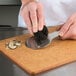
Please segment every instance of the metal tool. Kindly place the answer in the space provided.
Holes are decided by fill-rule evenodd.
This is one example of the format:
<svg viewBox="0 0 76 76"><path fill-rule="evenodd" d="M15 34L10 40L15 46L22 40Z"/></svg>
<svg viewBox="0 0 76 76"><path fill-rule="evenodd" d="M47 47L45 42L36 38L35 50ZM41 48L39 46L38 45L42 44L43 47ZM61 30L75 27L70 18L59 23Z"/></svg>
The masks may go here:
<svg viewBox="0 0 76 76"><path fill-rule="evenodd" d="M55 31L53 32L48 34L48 39L50 40L50 44L51 43L53 39L59 36L59 31Z"/></svg>
<svg viewBox="0 0 76 76"><path fill-rule="evenodd" d="M37 49L43 48L47 46L51 43L53 39L59 36L59 31L56 31L48 34L48 38L40 45L38 45L34 38L35 37L31 37L27 39L25 44L26 44L27 47L31 48L36 50Z"/></svg>

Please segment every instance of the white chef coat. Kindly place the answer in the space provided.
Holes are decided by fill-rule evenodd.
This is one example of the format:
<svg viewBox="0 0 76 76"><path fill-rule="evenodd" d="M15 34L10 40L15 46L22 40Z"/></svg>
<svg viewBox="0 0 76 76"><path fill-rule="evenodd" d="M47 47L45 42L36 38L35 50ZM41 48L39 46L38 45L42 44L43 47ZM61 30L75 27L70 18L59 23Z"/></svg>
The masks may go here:
<svg viewBox="0 0 76 76"><path fill-rule="evenodd" d="M59 25L65 23L66 20L74 13L76 13L76 0L38 0L43 4L44 8L44 13L46 25L49 26ZM19 13L18 22L18 26L22 27L26 27L26 24L23 19L21 15Z"/></svg>

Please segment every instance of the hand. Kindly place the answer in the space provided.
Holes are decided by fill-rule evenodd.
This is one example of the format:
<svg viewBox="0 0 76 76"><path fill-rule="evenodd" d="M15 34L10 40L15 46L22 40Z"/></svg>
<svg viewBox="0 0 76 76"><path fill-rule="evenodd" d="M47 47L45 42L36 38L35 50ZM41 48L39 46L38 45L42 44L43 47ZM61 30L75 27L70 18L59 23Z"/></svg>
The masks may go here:
<svg viewBox="0 0 76 76"><path fill-rule="evenodd" d="M34 33L37 32L39 29L41 31L43 28L45 22L44 21L43 8L42 4L38 2L31 2L26 5L25 6L21 11L21 14L24 19L24 20L27 25L28 31L29 29L30 34L33 34L34 31Z"/></svg>
<svg viewBox="0 0 76 76"><path fill-rule="evenodd" d="M60 33L59 33L62 39L76 39L76 13L72 15L66 22L62 27L60 30Z"/></svg>

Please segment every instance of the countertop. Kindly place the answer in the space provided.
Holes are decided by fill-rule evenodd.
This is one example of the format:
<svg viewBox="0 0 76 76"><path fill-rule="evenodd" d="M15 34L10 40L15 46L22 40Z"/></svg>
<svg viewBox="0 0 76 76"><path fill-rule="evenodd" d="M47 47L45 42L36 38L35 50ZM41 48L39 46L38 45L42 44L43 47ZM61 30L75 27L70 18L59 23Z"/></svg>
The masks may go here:
<svg viewBox="0 0 76 76"><path fill-rule="evenodd" d="M1 45L0 49L2 54L3 54L11 60L20 67L26 72L29 74L33 74L34 75L44 72L48 70L51 70L61 66L69 63L74 62L76 61L76 41L74 40L67 40L63 41L58 39L59 38L54 39L51 44L47 47L43 49L37 50L33 50L29 48L28 49L25 45L25 42L28 37L30 37L30 36L29 34L25 34L25 35L18 36L11 38L10 38L3 40L0 41L0 47ZM22 46L14 50L6 49L5 47L5 43L13 39L22 40L23 43ZM56 27L53 27L49 29L49 32L52 32L56 30Z"/></svg>

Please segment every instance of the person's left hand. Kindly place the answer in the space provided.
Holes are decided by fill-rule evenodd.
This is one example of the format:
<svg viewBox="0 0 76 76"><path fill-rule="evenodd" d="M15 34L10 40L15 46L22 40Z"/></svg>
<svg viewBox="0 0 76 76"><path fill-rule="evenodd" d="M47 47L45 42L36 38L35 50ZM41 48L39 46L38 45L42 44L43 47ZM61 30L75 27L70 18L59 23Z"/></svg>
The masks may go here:
<svg viewBox="0 0 76 76"><path fill-rule="evenodd" d="M76 39L76 13L74 14L67 20L65 24L64 23L62 27L61 27L59 35L61 36L61 39Z"/></svg>

